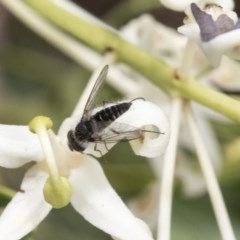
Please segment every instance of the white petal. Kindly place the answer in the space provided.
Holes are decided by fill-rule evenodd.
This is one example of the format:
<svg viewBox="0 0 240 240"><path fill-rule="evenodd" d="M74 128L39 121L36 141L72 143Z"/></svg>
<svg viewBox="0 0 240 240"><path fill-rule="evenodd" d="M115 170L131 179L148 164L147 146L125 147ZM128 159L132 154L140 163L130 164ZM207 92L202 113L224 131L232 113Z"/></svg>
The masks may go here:
<svg viewBox="0 0 240 240"><path fill-rule="evenodd" d="M89 156L86 156L79 168L73 169L69 181L71 182L73 190L72 203L73 207L88 221L92 224L116 238L124 240L148 240L153 239L148 228L146 231L146 226L143 227L139 222L132 214L120 198L113 189L106 178L100 165L96 160Z"/></svg>
<svg viewBox="0 0 240 240"><path fill-rule="evenodd" d="M183 25L177 28L178 32L184 35L189 38L199 42L201 41L200 34L200 30L197 24L198 23L188 23L190 24Z"/></svg>
<svg viewBox="0 0 240 240"><path fill-rule="evenodd" d="M142 128L146 130L150 129L149 126L152 126L153 131L160 132L156 134L150 133L144 133L144 137L136 140L130 141L131 146L135 154L143 156L152 158L153 157L160 156L165 150L167 146L169 139L170 133L170 129L169 122L166 116L160 108L156 105L150 102L141 99L137 99L132 101L132 105L129 110L117 119L116 122L127 124L136 128Z"/></svg>
<svg viewBox="0 0 240 240"><path fill-rule="evenodd" d="M230 59L226 57L223 57L221 64L218 68L216 68L209 74L205 80L209 85L209 83L214 87L216 87L222 90L228 91L231 92L239 92L240 90L240 83L239 79L240 73L240 68L239 63Z"/></svg>
<svg viewBox="0 0 240 240"><path fill-rule="evenodd" d="M190 3L194 2L198 2L198 0L183 0L179 1L173 0L160 0L161 3L166 7L173 10L178 11L184 11L187 6L191 4Z"/></svg>
<svg viewBox="0 0 240 240"><path fill-rule="evenodd" d="M216 4L222 7L223 9L223 10L227 11L228 10L233 10L235 4L233 0L211 0L211 2L210 0L211 4ZM205 0L206 3L208 3L210 2Z"/></svg>
<svg viewBox="0 0 240 240"><path fill-rule="evenodd" d="M40 144L36 135L30 132L27 126L4 125L0 125L0 166L10 168L15 168L23 165L28 162L33 161L38 161L43 159L42 151Z"/></svg>
<svg viewBox="0 0 240 240"><path fill-rule="evenodd" d="M128 23L121 29L121 33L124 38L132 43L139 45L152 54L159 57L168 63L172 66L178 67L179 63L182 59L182 54L185 47L186 42L186 38L178 34L174 29L167 27L154 19L150 14L144 14L139 17L134 19ZM127 75L135 80L135 86L130 95L132 96L143 96L143 94L139 94L139 90L145 90L144 98L147 93L148 99L154 99L155 90L150 90L146 93L147 92L145 86L142 85L147 81L142 82L142 76L138 74L135 74L135 72L124 65L120 65L121 71L124 75ZM140 81L140 84L136 83ZM155 86L152 88L156 88ZM161 41L158 40L161 39Z"/></svg>
<svg viewBox="0 0 240 240"><path fill-rule="evenodd" d="M226 33L221 34L211 40L207 42L202 42L200 38L200 33L198 25L195 23L189 23L191 24L184 25L178 28L178 31L191 39L195 40L200 46L208 59L213 66L217 66L220 64L221 58L223 54L227 54L232 58L236 60L240 60L240 47L240 29L233 30Z"/></svg>
<svg viewBox="0 0 240 240"><path fill-rule="evenodd" d="M136 218L136 219L141 227L144 229L145 229L145 231L149 233L150 236L151 234L150 230L147 224L142 220L138 218ZM121 239L114 236L110 236L115 240L121 240Z"/></svg>
<svg viewBox="0 0 240 240"><path fill-rule="evenodd" d="M173 0L160 0L161 3L165 6L173 10L178 11L183 11L192 3L197 3L199 6L204 7L206 4L211 3L213 4L214 3L222 7L223 7L224 10L231 10L234 8L234 4L233 0L213 0L209 1L203 0L183 0L179 1Z"/></svg>
<svg viewBox="0 0 240 240"><path fill-rule="evenodd" d="M47 173L40 171L38 167L35 166L29 170L25 176L21 186L21 191L16 194L7 206L3 212L0 218L0 239L13 240L20 239L30 232L44 219L51 209L51 206L45 202L43 195L43 186L45 182L47 177Z"/></svg>
<svg viewBox="0 0 240 240"><path fill-rule="evenodd" d="M206 55L209 59L213 66L218 66L220 62L221 56L224 54L230 54L232 58L237 59L235 60L240 60L240 52L235 50L235 47L237 50L237 47L240 48L240 29L237 29L220 35L208 42L203 42L202 44L204 51Z"/></svg>

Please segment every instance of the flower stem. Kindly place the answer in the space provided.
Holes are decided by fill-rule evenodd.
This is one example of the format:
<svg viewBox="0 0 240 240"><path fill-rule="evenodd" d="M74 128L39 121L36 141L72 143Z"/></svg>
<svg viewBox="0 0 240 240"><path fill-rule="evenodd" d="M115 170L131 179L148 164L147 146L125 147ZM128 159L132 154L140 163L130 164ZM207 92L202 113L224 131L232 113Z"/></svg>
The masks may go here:
<svg viewBox="0 0 240 240"><path fill-rule="evenodd" d="M200 163L206 183L208 191L212 204L215 214L217 221L222 237L222 239L227 240L236 240L233 230L227 211L221 191L217 181L209 155L204 144L204 140L203 140L198 128L197 129L197 124L192 111L189 105L186 105L185 112L188 123L190 130Z"/></svg>
<svg viewBox="0 0 240 240"><path fill-rule="evenodd" d="M110 30L95 22L91 21L90 22L78 15L72 13L56 5L54 1L46 0L23 0L44 17L64 30L78 38L94 49L101 53L110 48L114 50L119 60L134 68L164 90L168 91L172 91L184 97L198 102L218 112L223 114L236 122L240 123L240 105L238 101L223 94L209 88L188 77L186 77L179 79L176 78L176 70L166 65L164 62L141 49L127 42L120 37L118 33Z"/></svg>
<svg viewBox="0 0 240 240"><path fill-rule="evenodd" d="M174 99L173 102L171 118L171 128L172 130L168 147L164 156L163 168L162 173L160 193L160 198L158 220L158 240L170 240L171 226L171 219L172 199L173 187L174 173L177 147L179 131L181 117L182 101L181 99Z"/></svg>
<svg viewBox="0 0 240 240"><path fill-rule="evenodd" d="M119 3L114 6L111 7L111 10L106 13L103 17L104 21L108 22L111 25L117 27L121 26L132 19L133 17L138 16L144 13L148 12L152 10L155 10L161 7L161 6L160 2L153 0L144 1L134 0L130 0L126 1L119 1Z"/></svg>

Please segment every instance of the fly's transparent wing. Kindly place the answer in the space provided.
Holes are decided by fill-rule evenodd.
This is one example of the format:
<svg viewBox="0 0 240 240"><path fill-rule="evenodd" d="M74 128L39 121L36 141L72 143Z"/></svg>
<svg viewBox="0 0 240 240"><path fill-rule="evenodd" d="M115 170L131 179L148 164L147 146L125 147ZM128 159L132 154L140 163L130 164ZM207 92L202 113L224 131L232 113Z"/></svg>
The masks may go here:
<svg viewBox="0 0 240 240"><path fill-rule="evenodd" d="M149 129L145 129L137 128L127 124L116 122L112 122L110 126L106 128L101 132L99 132L98 136L95 140L95 142L111 143L120 142L130 141L138 139L144 138L144 134L148 133L152 134L156 134L156 138L159 134L165 134L163 133L153 129L149 126Z"/></svg>
<svg viewBox="0 0 240 240"><path fill-rule="evenodd" d="M86 105L84 109L84 114L90 111L94 108L95 104L95 99L96 101L97 96L102 88L108 72L108 65L105 65L101 71L99 75L91 92L87 101Z"/></svg>
<svg viewBox="0 0 240 240"><path fill-rule="evenodd" d="M106 128L101 132L99 134L98 138L95 139L95 142L112 143L123 141L129 141L141 138L142 134L143 134L144 130L131 126L130 125L116 122L112 122L110 126Z"/></svg>

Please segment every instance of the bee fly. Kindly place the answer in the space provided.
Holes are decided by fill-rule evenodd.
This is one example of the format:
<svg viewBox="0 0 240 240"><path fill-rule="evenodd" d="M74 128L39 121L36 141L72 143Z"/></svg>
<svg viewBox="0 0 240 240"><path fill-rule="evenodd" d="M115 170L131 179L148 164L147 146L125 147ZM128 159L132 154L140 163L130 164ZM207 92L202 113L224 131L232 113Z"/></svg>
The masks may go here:
<svg viewBox="0 0 240 240"><path fill-rule="evenodd" d="M103 85L104 81L106 78L108 70L107 64L101 71L97 79L89 97L85 106L82 117L79 123L76 125L75 129L69 131L67 136L69 148L73 151L77 151L82 152L87 148L89 143L95 143L94 151L99 151L102 156L101 151L97 149L97 143L103 143L107 150L107 143L112 143L120 141L129 141L141 137L141 130L131 127L126 128L127 125L115 122L116 119L129 110L132 104L132 101L113 104L98 111L93 114L92 112L94 108L96 98ZM111 125L111 129L106 130L110 123ZM127 131L126 129L132 129Z"/></svg>

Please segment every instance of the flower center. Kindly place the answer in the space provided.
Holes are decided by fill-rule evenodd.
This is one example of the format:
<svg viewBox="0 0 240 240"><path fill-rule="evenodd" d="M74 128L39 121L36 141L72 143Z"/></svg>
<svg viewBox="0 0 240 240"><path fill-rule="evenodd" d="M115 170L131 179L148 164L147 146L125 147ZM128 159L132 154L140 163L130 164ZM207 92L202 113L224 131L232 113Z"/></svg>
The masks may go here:
<svg viewBox="0 0 240 240"><path fill-rule="evenodd" d="M50 118L42 116L36 116L29 124L29 128L32 132L37 134L43 151L50 175L46 182L44 186L43 193L46 201L50 204L55 208L60 208L66 206L69 202L71 198L72 193L72 189L70 184L67 178L61 176L58 169L54 153L49 136L49 130L52 126L52 122Z"/></svg>

